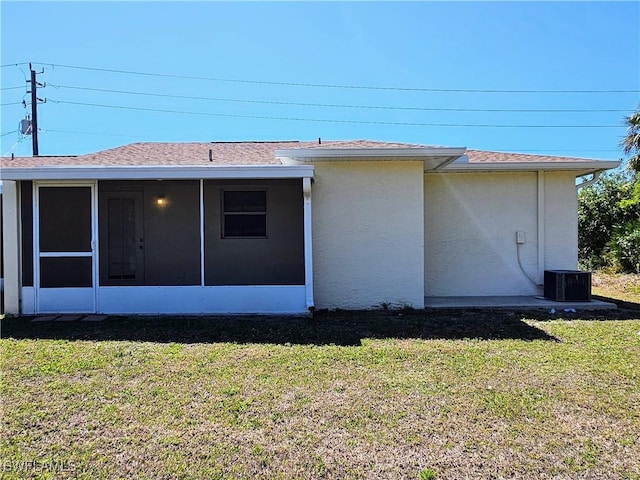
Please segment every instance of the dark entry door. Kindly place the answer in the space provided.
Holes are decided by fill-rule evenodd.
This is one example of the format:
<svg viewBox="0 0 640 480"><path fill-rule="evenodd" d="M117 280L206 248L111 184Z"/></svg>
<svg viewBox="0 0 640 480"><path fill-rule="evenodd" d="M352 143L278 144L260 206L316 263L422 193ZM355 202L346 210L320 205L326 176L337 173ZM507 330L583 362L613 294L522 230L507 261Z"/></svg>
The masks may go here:
<svg viewBox="0 0 640 480"><path fill-rule="evenodd" d="M143 192L106 192L100 194L99 220L100 240L100 284L105 286L126 285L144 285L144 265L145 261L144 252L143 211Z"/></svg>

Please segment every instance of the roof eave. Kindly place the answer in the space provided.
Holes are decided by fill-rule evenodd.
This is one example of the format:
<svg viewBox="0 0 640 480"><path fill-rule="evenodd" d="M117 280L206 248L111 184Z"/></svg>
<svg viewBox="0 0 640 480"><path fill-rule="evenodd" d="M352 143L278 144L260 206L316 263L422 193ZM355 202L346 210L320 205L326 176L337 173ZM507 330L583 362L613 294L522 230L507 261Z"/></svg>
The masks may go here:
<svg viewBox="0 0 640 480"><path fill-rule="evenodd" d="M351 160L384 159L410 160L421 159L427 157L459 157L466 152L466 147L435 147L431 148L326 148L278 149L274 151L277 158L285 158L295 160L302 162L313 161L330 161L347 159Z"/></svg>
<svg viewBox="0 0 640 480"><path fill-rule="evenodd" d="M0 172L0 179L5 180L51 180L55 181L78 180L139 180L156 179L160 180L179 179L241 179L298 178L313 177L314 171L313 166L305 165L290 166L276 165L258 165L224 166L216 166L73 166L34 167L26 168L3 168Z"/></svg>
<svg viewBox="0 0 640 480"><path fill-rule="evenodd" d="M597 171L601 171L616 168L620 165L621 161L609 161L599 160L597 161L559 162L499 162L491 163L487 162L477 163L451 163L442 168L439 172L448 173L483 172L514 171L518 172L527 171L572 171L579 175L585 175Z"/></svg>

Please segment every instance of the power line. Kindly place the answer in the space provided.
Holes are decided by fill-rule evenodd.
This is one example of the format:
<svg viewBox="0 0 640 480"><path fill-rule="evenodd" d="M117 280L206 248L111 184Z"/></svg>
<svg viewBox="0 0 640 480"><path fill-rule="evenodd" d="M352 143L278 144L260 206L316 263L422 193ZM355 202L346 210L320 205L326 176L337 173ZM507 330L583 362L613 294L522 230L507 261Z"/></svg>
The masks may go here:
<svg viewBox="0 0 640 480"><path fill-rule="evenodd" d="M15 133L19 130L15 130L7 132L1 134L0 137L3 137L13 133Z"/></svg>
<svg viewBox="0 0 640 480"><path fill-rule="evenodd" d="M10 102L8 103L4 103L0 104L0 106L6 106L22 104L22 102Z"/></svg>
<svg viewBox="0 0 640 480"><path fill-rule="evenodd" d="M60 85L48 83L47 86L57 88L110 93L181 99L242 103L313 107L339 108L352 109L369 109L392 110L417 111L440 111L463 112L489 112L532 113L573 113L602 112L631 113L630 109L487 109L453 108L409 107L359 105L291 102L259 100L238 99L234 98L210 97L183 95L167 94L133 91L108 89L87 87L66 85Z"/></svg>
<svg viewBox="0 0 640 480"><path fill-rule="evenodd" d="M16 89L27 88L24 85L23 86L19 86L5 87L0 88L0 90L12 90Z"/></svg>
<svg viewBox="0 0 640 480"><path fill-rule="evenodd" d="M21 62L17 63L7 64L0 65L0 68L2 68L16 66L26 65L30 62Z"/></svg>
<svg viewBox="0 0 640 480"><path fill-rule="evenodd" d="M100 132L75 131L66 130L48 129L41 129L41 133L54 133L75 134L86 135L109 136L118 137L139 138L135 135L121 134L110 133Z"/></svg>
<svg viewBox="0 0 640 480"><path fill-rule="evenodd" d="M71 65L38 62L39 65L48 65L54 67L124 74L168 78L221 82L266 85L291 86L301 87L324 88L347 89L402 91L425 92L477 93L583 93L587 94L602 93L639 93L639 89L629 90L530 90L468 89L417 88L412 87L378 86L310 83L267 81L257 80L235 79L212 77L205 77L145 72Z"/></svg>
<svg viewBox="0 0 640 480"><path fill-rule="evenodd" d="M385 125L412 126L446 127L493 128L620 128L620 125L521 125L495 124L454 124L432 123L394 122L326 119L287 117L281 117L250 115L230 114L206 112L198 112L150 108L119 105L113 105L56 100L49 99L52 103L97 107L165 113L183 114L205 116L225 117L230 118L243 118L273 120L314 122L331 123L354 124Z"/></svg>

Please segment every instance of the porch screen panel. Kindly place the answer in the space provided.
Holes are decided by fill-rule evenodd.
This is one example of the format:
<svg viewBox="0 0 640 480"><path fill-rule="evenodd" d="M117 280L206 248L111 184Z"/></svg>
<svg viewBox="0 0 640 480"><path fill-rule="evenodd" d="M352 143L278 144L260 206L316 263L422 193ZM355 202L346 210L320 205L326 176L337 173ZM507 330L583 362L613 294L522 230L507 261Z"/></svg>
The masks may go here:
<svg viewBox="0 0 640 480"><path fill-rule="evenodd" d="M235 285L304 285L305 280L304 261L304 215L302 179L279 179L257 180L205 180L203 185L204 215L204 261L205 285L212 286Z"/></svg>
<svg viewBox="0 0 640 480"><path fill-rule="evenodd" d="M200 285L200 190L199 181L189 180L164 180L160 181L132 180L106 180L98 182L99 281L101 286L177 286ZM157 202L160 198L165 200L161 203Z"/></svg>
<svg viewBox="0 0 640 480"><path fill-rule="evenodd" d="M45 288L92 287L92 257L42 257L40 260L40 287Z"/></svg>
<svg viewBox="0 0 640 480"><path fill-rule="evenodd" d="M93 287L92 250L92 189L88 186L43 186L38 189L39 278L39 287L46 288Z"/></svg>
<svg viewBox="0 0 640 480"><path fill-rule="evenodd" d="M33 199L32 195L33 183L30 181L22 181L20 189L21 193L21 239L22 261L22 286L34 286L34 260L33 237Z"/></svg>
<svg viewBox="0 0 640 480"><path fill-rule="evenodd" d="M39 189L39 216L40 220L39 243L41 252L91 252L91 189L87 187L47 187Z"/></svg>

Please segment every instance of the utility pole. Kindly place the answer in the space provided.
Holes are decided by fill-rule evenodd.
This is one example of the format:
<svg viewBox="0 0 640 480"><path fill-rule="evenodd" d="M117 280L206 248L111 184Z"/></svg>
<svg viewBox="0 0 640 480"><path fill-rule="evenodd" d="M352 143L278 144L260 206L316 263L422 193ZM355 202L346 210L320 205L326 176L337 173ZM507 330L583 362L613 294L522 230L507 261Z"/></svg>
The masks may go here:
<svg viewBox="0 0 640 480"><path fill-rule="evenodd" d="M36 91L37 89L36 72L31 68L30 72L31 93L32 122L31 126L32 140L32 146L33 156L39 156L38 147L38 137L37 114L37 95Z"/></svg>
<svg viewBox="0 0 640 480"><path fill-rule="evenodd" d="M33 156L39 156L38 145L38 134L37 109L38 101L43 101L37 98L37 86L47 86L38 83L36 79L37 72L32 67L31 62L29 65L30 70L31 98L31 111L32 109L31 122L32 148ZM38 73L44 73L44 68L43 71Z"/></svg>

